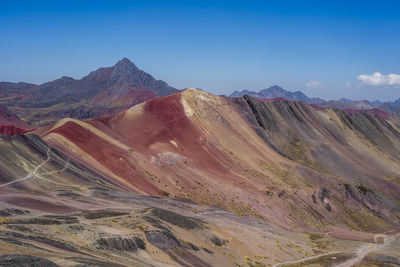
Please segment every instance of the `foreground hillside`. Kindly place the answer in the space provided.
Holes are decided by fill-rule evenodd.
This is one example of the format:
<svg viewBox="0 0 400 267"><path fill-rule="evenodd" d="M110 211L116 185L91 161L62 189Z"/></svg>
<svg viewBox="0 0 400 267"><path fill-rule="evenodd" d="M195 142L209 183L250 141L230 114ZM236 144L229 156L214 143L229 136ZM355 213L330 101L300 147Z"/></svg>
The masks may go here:
<svg viewBox="0 0 400 267"><path fill-rule="evenodd" d="M197 90L191 89L168 96L151 100L109 117L88 120L64 119L27 135L1 138L0 155L2 175L0 189L2 216L0 228L0 247L4 258L15 263L19 261L50 261L61 266L78 266L82 264L98 266L160 266L171 265L194 266L235 266L239 264L251 266L318 266L363 264L395 266L400 263L400 243L397 232L400 228L400 133L398 120L361 113L349 114L337 110L314 107L307 104L282 100L263 101L247 96L236 98L220 97Z"/></svg>
<svg viewBox="0 0 400 267"><path fill-rule="evenodd" d="M283 230L259 223L256 219L243 218L215 207L199 205L185 199L152 197L130 192L117 187L103 177L49 146L38 135L0 137L1 167L0 204L0 266L83 266L150 266L181 265L204 266L246 263L246 254L250 260L261 261L272 260L266 251L273 251L276 259L285 259L285 251L273 246L276 242L293 242L292 238L286 238ZM292 236L301 243L292 248L300 251L295 254L304 255L312 253L312 248L305 243L310 239L306 236Z"/></svg>
<svg viewBox="0 0 400 267"><path fill-rule="evenodd" d="M344 240L317 233L302 233L289 231L269 224L260 218L241 216L214 206L201 205L184 198L160 197L138 194L120 188L103 176L46 144L41 138L35 135L0 137L0 145L2 178L0 188L0 266L238 266L270 266L300 260L305 263L326 265L341 262L346 263L352 261L353 257L359 255L355 248L362 247L376 253L363 261L376 264L396 262L397 241L392 234L382 243L385 236L355 232L344 235ZM373 244L375 238L377 244Z"/></svg>

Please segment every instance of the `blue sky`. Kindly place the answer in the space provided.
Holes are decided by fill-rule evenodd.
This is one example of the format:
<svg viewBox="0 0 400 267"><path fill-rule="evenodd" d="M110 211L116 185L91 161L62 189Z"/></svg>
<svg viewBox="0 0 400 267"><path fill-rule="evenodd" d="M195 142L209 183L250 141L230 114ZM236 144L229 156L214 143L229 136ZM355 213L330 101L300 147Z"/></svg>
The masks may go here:
<svg viewBox="0 0 400 267"><path fill-rule="evenodd" d="M356 99L376 99L387 100L400 98L400 3L396 1L211 1L199 1L82 1L2 1L0 11L0 81L22 81L39 83L55 79L65 75L80 78L101 66L111 66L123 57L128 57L140 68L178 88L195 87L217 94L227 94L240 89L258 90L277 84L289 90L301 90L311 96L333 99L344 97Z"/></svg>

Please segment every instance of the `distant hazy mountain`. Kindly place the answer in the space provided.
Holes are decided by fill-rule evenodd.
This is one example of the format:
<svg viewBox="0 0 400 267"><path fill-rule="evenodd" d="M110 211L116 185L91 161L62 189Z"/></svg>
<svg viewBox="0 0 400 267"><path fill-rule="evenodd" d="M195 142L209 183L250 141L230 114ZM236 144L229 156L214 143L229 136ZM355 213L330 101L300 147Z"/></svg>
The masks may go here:
<svg viewBox="0 0 400 267"><path fill-rule="evenodd" d="M392 102L385 102L383 103L378 107L385 111L389 113L400 113L400 98Z"/></svg>
<svg viewBox="0 0 400 267"><path fill-rule="evenodd" d="M378 107L384 103L385 102L383 102L379 100L375 100L371 102L370 102L374 107Z"/></svg>
<svg viewBox="0 0 400 267"><path fill-rule="evenodd" d="M360 110L364 111L371 110L373 114L380 112L376 110L378 109L382 110L388 113L400 113L400 99L390 102L385 102L377 100L370 102L366 100L353 100L342 98L338 100L332 100L317 104L320 106L327 108L334 108L348 111L353 110Z"/></svg>
<svg viewBox="0 0 400 267"><path fill-rule="evenodd" d="M33 88L38 85L27 83L21 82L17 83L7 82L0 82L0 97L3 98L7 97L9 98L13 98L22 95L26 94L29 90L33 89Z"/></svg>
<svg viewBox="0 0 400 267"><path fill-rule="evenodd" d="M343 98L342 99L336 100L331 100L324 103L318 104L323 107L341 109L341 110L348 109L361 110L365 110L374 108L374 107L369 101L365 100L351 100Z"/></svg>
<svg viewBox="0 0 400 267"><path fill-rule="evenodd" d="M124 58L112 67L101 68L93 72L79 80L69 77L65 77L39 85L23 83L0 83L0 104L5 105L16 114L23 119L38 125L46 124L64 117L69 117L81 119L97 117L101 115L111 114L133 105L158 96L164 96L178 91L163 81L157 80L149 74L141 70L127 58Z"/></svg>
<svg viewBox="0 0 400 267"><path fill-rule="evenodd" d="M377 100L370 102L366 100L353 100L345 98L342 98L338 100L334 100L326 101L320 98L315 97L311 98L304 94L303 92L299 91L294 92L288 91L279 86L275 85L268 88L262 90L258 92L254 91L245 90L239 91L234 91L229 97L240 97L244 95L248 95L257 98L269 99L274 98L282 98L293 101L299 101L311 104L316 104L322 107L327 108L334 108L344 110L367 110L377 108L379 108L386 112L391 113L400 113L400 99L392 102L384 102Z"/></svg>
<svg viewBox="0 0 400 267"><path fill-rule="evenodd" d="M240 97L244 95L249 95L253 97L260 98L266 98L264 99L273 98L284 98L289 100L306 102L307 103L318 104L326 102L322 99L318 98L310 98L300 91L292 92L285 90L282 87L275 85L268 88L262 90L258 92L245 90L240 91L236 91L231 94L230 97Z"/></svg>

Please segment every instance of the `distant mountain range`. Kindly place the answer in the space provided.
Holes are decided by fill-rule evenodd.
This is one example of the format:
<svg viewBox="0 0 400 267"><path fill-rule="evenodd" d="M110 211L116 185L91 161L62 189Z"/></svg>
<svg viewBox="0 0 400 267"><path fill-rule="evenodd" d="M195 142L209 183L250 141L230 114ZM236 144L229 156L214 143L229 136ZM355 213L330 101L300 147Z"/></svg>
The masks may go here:
<svg viewBox="0 0 400 267"><path fill-rule="evenodd" d="M400 98L392 102L385 102L383 103L378 107L385 111L391 113L400 113Z"/></svg>
<svg viewBox="0 0 400 267"><path fill-rule="evenodd" d="M364 100L352 100L344 98L337 100L331 100L327 101L320 98L315 97L311 98L305 95L303 92L299 91L294 92L288 91L279 86L275 85L268 88L260 90L259 92L245 90L233 92L229 97L241 97L247 95L257 98L265 99L282 98L293 101L299 101L311 104L316 104L322 107L327 108L334 108L344 110L367 110L377 108L389 113L400 113L400 97L398 100L391 102L382 102L378 100L371 102Z"/></svg>
<svg viewBox="0 0 400 267"><path fill-rule="evenodd" d="M169 95L180 90L169 86L166 82L156 79L151 75L141 70L127 58L123 58L111 67L104 67L92 72L81 79L76 79L64 76L56 80L39 85L21 82L17 83L5 82L0 82L0 105L7 107L7 111L36 127L45 125L67 117L79 119L84 119L108 116L126 109L137 104L153 98ZM323 98L309 97L300 91L291 92L275 85L257 92L245 90L233 92L229 97L240 97L247 95L257 98L266 99L278 98L318 105L324 108L335 108L343 110L366 110L378 108L388 113L400 113L400 99L390 102L373 101L372 103L366 100L356 101L343 98L338 100L325 101Z"/></svg>
<svg viewBox="0 0 400 267"><path fill-rule="evenodd" d="M341 98L343 99L336 100L332 100L321 103L319 105L323 107L341 109L341 110L348 109L363 110L375 108L374 107L369 101L365 100L352 100Z"/></svg>
<svg viewBox="0 0 400 267"><path fill-rule="evenodd" d="M282 87L275 85L268 88L262 90L258 92L245 90L241 91L236 91L231 94L230 97L241 97L245 95L248 95L257 98L266 98L264 99L273 98L283 98L289 100L296 101L300 101L313 104L318 104L326 102L322 99L318 98L310 98L300 91L292 92L285 90Z"/></svg>
<svg viewBox="0 0 400 267"><path fill-rule="evenodd" d="M124 58L112 67L101 68L93 72L79 80L69 77L65 77L39 85L24 83L14 83L4 82L0 83L0 103L6 106L14 113L23 119L35 125L44 125L65 117L69 117L81 119L92 118L117 112L136 104L159 96L163 96L179 91L163 81L157 80L149 74L141 70L127 58Z"/></svg>

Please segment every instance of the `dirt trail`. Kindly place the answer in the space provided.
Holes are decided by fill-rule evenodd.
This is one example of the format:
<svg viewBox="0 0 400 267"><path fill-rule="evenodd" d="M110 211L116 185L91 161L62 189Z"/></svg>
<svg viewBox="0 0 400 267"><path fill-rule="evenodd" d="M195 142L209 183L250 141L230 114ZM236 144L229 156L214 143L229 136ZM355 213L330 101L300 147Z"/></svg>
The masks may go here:
<svg viewBox="0 0 400 267"><path fill-rule="evenodd" d="M46 178L42 176L52 175L56 173L60 173L65 171L65 170L69 168L70 162L70 161L69 157L66 163L63 167L62 169L53 171L44 172L39 174L37 173L43 166L49 162L52 158L50 154L51 150L51 146L49 146L46 152L47 156L46 160L37 166L32 172L28 174L24 177L16 180L5 183L0 185L0 189L2 187L8 186L12 184L24 181L31 179L35 179L35 178L44 180L48 182L54 183L60 185L72 187L80 188L79 186L75 185L70 185L62 183L57 182Z"/></svg>
<svg viewBox="0 0 400 267"><path fill-rule="evenodd" d="M331 252L317 255L305 258L304 258L297 260L291 261L280 263L274 264L273 267L277 267L289 264L293 264L300 263L304 261L315 259L319 258L320 257L331 255L334 255L342 252L344 251L333 251L335 252Z"/></svg>
<svg viewBox="0 0 400 267"><path fill-rule="evenodd" d="M51 158L50 154L51 148L49 145L47 152L47 159L42 163L37 166L32 172L28 174L24 177L7 183L0 185L0 187L4 187L12 184L17 183L22 181L27 180L36 176L36 172L48 162Z"/></svg>
<svg viewBox="0 0 400 267"><path fill-rule="evenodd" d="M391 236L379 234L374 236L379 237L384 237L383 240L384 240L383 244L368 244L361 246L356 252L356 256L346 261L339 265L336 266L338 267L350 267L356 264L361 262L364 258L366 256L374 251L383 249L388 245L389 245L394 241L400 236L400 234L395 235Z"/></svg>
<svg viewBox="0 0 400 267"><path fill-rule="evenodd" d="M385 247L389 245L399 237L400 237L400 234L392 235L377 234L373 237L376 242L379 238L383 238L383 244L371 243L366 244L361 246L357 251L351 252L354 253L354 257L353 257L338 265L335 267L350 267L356 264L361 262L367 255L375 251L384 249ZM301 263L310 260L319 258L325 256L337 254L343 252L350 252L348 251L336 251L317 255L297 260L284 262L273 265L273 267L277 267L292 264Z"/></svg>

